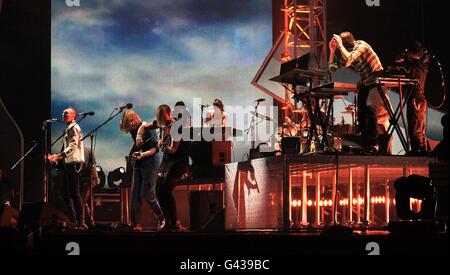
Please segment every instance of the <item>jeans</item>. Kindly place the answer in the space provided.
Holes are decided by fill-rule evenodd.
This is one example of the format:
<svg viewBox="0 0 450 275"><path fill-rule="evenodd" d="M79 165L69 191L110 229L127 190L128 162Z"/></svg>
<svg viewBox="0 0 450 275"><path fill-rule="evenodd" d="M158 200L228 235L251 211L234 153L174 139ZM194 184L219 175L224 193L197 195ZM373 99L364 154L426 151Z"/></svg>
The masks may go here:
<svg viewBox="0 0 450 275"><path fill-rule="evenodd" d="M163 212L159 203L158 198L156 192L156 188L159 166L159 158L157 154L152 157L146 158L141 160L136 164L135 173L135 180L132 189L132 219L134 224L142 224L142 205L144 200L147 202L157 218L160 220L164 219Z"/></svg>
<svg viewBox="0 0 450 275"><path fill-rule="evenodd" d="M160 199L161 204L162 208L167 220L167 227L172 229L176 228L178 219L176 201L173 192L176 186L179 185L182 180L181 177L188 171L189 167L188 160L178 160L176 161L162 161L158 182L158 188L157 192Z"/></svg>
<svg viewBox="0 0 450 275"><path fill-rule="evenodd" d="M359 127L361 134L362 141L362 145L366 147L379 145L378 134L378 125L386 126L389 118L387 111L380 96L379 92L377 87L369 87L362 85L359 90L358 103L358 119ZM386 98L390 104L390 99L386 96Z"/></svg>
<svg viewBox="0 0 450 275"><path fill-rule="evenodd" d="M427 103L426 99L417 92L419 91L413 91L414 93L410 98L408 102L407 109L408 131L408 135L410 139L412 151L427 151L426 134L426 123Z"/></svg>

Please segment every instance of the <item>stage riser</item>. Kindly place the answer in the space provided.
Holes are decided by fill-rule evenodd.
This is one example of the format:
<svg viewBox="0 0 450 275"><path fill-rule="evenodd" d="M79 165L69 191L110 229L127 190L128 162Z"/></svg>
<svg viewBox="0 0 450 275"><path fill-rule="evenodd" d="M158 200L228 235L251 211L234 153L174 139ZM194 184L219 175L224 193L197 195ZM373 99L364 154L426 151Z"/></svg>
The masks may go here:
<svg viewBox="0 0 450 275"><path fill-rule="evenodd" d="M290 227L299 228L323 227L333 223L334 195L337 191L337 222L351 225L357 228L368 226L375 229L384 227L391 221L397 221L394 183L398 178L414 174L429 177L429 164L435 162L435 158L423 157L403 157L391 156L387 157L343 156L316 154L304 156L285 156L262 159L246 162L230 164L226 166L225 202L226 206L226 229L231 230L266 229L273 230L285 230ZM418 212L421 208L421 202L414 199L411 203L411 209ZM336 172L337 174L337 190L336 187ZM288 202L283 200L289 198ZM284 190L289 190L286 194Z"/></svg>

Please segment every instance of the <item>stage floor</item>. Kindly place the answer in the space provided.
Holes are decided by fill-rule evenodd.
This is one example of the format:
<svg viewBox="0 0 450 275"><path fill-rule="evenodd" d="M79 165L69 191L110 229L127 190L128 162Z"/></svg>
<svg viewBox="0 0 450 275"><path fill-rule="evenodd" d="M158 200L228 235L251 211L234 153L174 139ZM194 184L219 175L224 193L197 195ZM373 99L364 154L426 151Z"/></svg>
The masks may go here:
<svg viewBox="0 0 450 275"><path fill-rule="evenodd" d="M374 241L380 248L380 255L448 255L448 234L408 234L395 235L385 231L356 231L350 236L325 236L318 232L298 232L284 233L265 231L218 233L196 233L192 232L178 233L145 232L141 233L127 232L120 230L105 232L71 232L36 235L28 239L29 249L18 249L12 252L23 254L67 255L66 245L71 242L76 242L79 246L82 255L140 254L158 257L172 255L179 258L191 256L202 257L250 257L262 258L267 257L309 255L367 255L366 246Z"/></svg>

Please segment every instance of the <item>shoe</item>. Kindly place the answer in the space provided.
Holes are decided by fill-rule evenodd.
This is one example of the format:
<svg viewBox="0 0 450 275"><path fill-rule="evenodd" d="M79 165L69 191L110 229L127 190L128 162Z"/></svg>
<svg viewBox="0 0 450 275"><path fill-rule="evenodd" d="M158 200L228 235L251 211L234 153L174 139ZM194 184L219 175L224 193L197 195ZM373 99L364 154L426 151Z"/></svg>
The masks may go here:
<svg viewBox="0 0 450 275"><path fill-rule="evenodd" d="M176 225L169 230L172 232L187 232L187 228L186 228L182 226L180 221L177 221Z"/></svg>
<svg viewBox="0 0 450 275"><path fill-rule="evenodd" d="M134 232L143 232L143 230L142 225L138 224L136 224L133 229Z"/></svg>
<svg viewBox="0 0 450 275"><path fill-rule="evenodd" d="M166 226L166 222L164 218L163 218L158 221L157 232L158 232L162 231L165 227Z"/></svg>
<svg viewBox="0 0 450 275"><path fill-rule="evenodd" d="M89 229L89 228L85 223L83 223L81 224L76 228L80 231L85 231Z"/></svg>

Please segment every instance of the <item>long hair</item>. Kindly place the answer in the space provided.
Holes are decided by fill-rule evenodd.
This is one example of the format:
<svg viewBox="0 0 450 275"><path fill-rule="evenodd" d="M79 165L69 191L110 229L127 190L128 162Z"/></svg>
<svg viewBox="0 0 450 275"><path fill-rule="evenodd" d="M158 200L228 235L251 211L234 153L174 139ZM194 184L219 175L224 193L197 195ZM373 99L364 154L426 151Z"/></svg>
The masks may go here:
<svg viewBox="0 0 450 275"><path fill-rule="evenodd" d="M128 133L136 129L142 124L142 120L137 113L131 110L126 110L123 114L120 126L120 128L123 132Z"/></svg>
<svg viewBox="0 0 450 275"><path fill-rule="evenodd" d="M223 102L219 99L215 99L213 103L213 107L214 106L218 107L221 111L223 114L224 110L224 106Z"/></svg>
<svg viewBox="0 0 450 275"><path fill-rule="evenodd" d="M168 105L164 104L159 106L158 107L156 110L156 119L159 127L163 127L166 126L171 123L171 109Z"/></svg>

